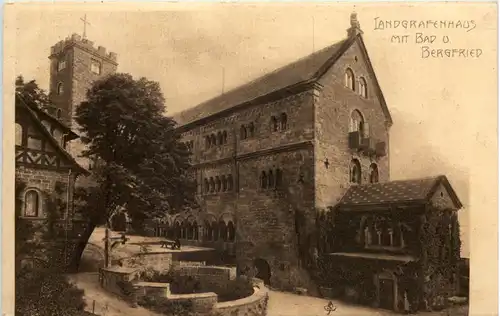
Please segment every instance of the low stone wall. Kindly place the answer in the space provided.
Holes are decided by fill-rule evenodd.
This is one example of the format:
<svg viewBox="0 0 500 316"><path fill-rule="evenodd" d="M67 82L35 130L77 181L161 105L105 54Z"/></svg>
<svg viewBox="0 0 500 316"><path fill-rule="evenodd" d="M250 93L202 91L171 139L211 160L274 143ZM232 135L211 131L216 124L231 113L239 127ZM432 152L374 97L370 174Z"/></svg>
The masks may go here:
<svg viewBox="0 0 500 316"><path fill-rule="evenodd" d="M224 302L217 303L214 308L214 315L219 316L244 316L248 315L263 316L267 315L268 291L264 284L261 280L257 279L253 279L252 282L253 282L254 292L251 296L236 300L232 301Z"/></svg>
<svg viewBox="0 0 500 316"><path fill-rule="evenodd" d="M207 278L212 278L223 281L232 280L236 278L236 267L230 267L194 265L186 263L177 267L174 271L181 275L189 275L194 277Z"/></svg>
<svg viewBox="0 0 500 316"><path fill-rule="evenodd" d="M155 251L150 253L145 253L136 255L132 257L124 258L119 261L121 266L126 267L135 267L140 265L142 270L148 269L152 269L159 272L166 272L170 270L172 265L172 254L163 252L156 253Z"/></svg>
<svg viewBox="0 0 500 316"><path fill-rule="evenodd" d="M240 299L224 302L218 302L218 295L213 291L205 291L201 293L171 294L170 283L143 282L136 280L140 270L136 268L118 267L100 268L100 278L102 287L108 291L129 299L137 300L143 298L153 298L157 302L165 301L176 302L189 302L193 312L210 314L216 316L243 316L248 315L265 316L267 309L268 292L263 282L258 279L252 279L253 290L253 294ZM201 282L206 287L211 287L216 289L222 293L233 290L231 286L236 279L236 268L207 266L190 266L184 265L176 269L180 276L191 276ZM135 295L130 296L123 292L123 283L128 283L133 286Z"/></svg>
<svg viewBox="0 0 500 316"><path fill-rule="evenodd" d="M138 269L134 268L118 267L109 267L107 268L101 268L99 273L100 281L101 286L108 291L112 293L116 294L120 296L124 296L123 290L120 285L124 282L131 282L137 278Z"/></svg>

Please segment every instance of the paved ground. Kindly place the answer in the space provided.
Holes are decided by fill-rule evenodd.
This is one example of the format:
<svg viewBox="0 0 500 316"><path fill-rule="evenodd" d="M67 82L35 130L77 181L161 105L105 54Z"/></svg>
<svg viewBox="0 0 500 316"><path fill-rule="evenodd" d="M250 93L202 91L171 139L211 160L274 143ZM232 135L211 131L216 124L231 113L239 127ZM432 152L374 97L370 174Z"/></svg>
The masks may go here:
<svg viewBox="0 0 500 316"><path fill-rule="evenodd" d="M328 313L325 308L329 302L328 300L306 296L295 295L295 294L271 291L269 297L268 316L326 316ZM332 301L333 305L336 309L330 313L330 316L335 316L339 315L346 316L380 316L399 315L388 311L379 310L358 306L351 306L341 302L336 301Z"/></svg>
<svg viewBox="0 0 500 316"><path fill-rule="evenodd" d="M141 307L134 308L117 296L103 290L100 286L98 280L98 273L80 273L78 274L70 275L70 279L77 284L77 286L85 291L85 299L87 304L86 311L93 312L93 302L95 302L95 307L94 311L96 315L105 316L160 316L162 315L150 311Z"/></svg>
<svg viewBox="0 0 500 316"><path fill-rule="evenodd" d="M159 316L161 315L140 307L133 308L117 296L103 290L98 283L98 277L97 273L80 273L69 276L74 281L78 287L85 290L85 297L87 304L86 310L91 312L95 300L95 313L102 316ZM330 302L324 299L298 295L274 291L270 291L269 296L268 316L328 316L328 312L324 308ZM348 305L344 303L336 301L332 301L333 305L336 309L329 314L331 316L389 316L402 315L388 311L359 306ZM428 313L426 312L417 314L420 316L467 316L467 306L463 306L445 311Z"/></svg>

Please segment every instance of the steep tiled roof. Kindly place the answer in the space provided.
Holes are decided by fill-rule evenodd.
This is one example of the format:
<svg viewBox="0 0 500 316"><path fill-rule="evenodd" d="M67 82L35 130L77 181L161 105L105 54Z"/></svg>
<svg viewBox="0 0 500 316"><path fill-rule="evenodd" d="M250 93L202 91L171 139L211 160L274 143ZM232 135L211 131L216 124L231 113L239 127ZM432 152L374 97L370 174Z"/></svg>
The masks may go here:
<svg viewBox="0 0 500 316"><path fill-rule="evenodd" d="M384 204L395 204L403 202L424 202L431 198L441 183L445 186L452 199L459 208L461 204L453 189L445 176L436 176L436 177L417 179L393 181L380 183L357 185L350 187L344 196L338 204L339 207L346 206L358 206Z"/></svg>
<svg viewBox="0 0 500 316"><path fill-rule="evenodd" d="M191 108L174 115L174 118L179 125L183 125L214 114L251 100L271 93L298 83L313 79L325 64L332 58L336 59L347 45L354 40L352 38L345 39L285 66L246 84Z"/></svg>
<svg viewBox="0 0 500 316"><path fill-rule="evenodd" d="M90 173L76 162L76 161L59 143L51 134L47 129L41 122L39 117L31 106L28 106L26 102L22 101L23 102L16 102L16 107L23 108L25 109L25 112L32 120L37 126L40 132L45 135L46 138L57 151L71 163L80 174L89 175ZM18 111L18 109L15 110Z"/></svg>

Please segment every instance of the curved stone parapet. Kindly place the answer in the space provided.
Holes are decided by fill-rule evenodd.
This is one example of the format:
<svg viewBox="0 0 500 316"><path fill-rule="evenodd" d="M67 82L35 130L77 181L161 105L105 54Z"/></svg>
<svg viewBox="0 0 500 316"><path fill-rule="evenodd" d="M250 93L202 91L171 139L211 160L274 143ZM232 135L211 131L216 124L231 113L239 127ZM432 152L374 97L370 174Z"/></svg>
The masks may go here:
<svg viewBox="0 0 500 316"><path fill-rule="evenodd" d="M254 315L263 316L267 315L268 290L261 279L253 278L252 281L254 289L254 292L251 296L236 300L232 301L222 302L216 304L214 308L215 314L219 316L235 316Z"/></svg>

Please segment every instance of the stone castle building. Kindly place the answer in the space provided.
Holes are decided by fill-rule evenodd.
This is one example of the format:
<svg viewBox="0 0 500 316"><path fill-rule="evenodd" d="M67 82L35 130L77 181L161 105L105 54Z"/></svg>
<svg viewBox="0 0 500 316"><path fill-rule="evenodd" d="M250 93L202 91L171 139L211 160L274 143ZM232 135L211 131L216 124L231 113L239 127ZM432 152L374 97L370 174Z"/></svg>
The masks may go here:
<svg viewBox="0 0 500 316"><path fill-rule="evenodd" d="M117 66L117 55L112 52L107 52L105 47L100 46L95 48L93 42L74 33L72 36L65 39L52 46L49 57L50 61L50 74L49 97L55 107L55 115L75 131L79 130L74 118L77 106L86 99L86 93L94 81L107 75L116 72ZM93 162L85 158L79 157L84 147L80 140L76 140L69 145L68 150L82 166L91 169Z"/></svg>
<svg viewBox="0 0 500 316"><path fill-rule="evenodd" d="M178 114L174 118L178 123L184 141L192 150L193 174L197 182L197 195L201 210L188 212L165 221L159 228L174 227L174 234L199 244L226 251L229 257L233 256L241 272L257 267L258 275L274 286L283 288L310 287L311 283L308 270L315 260L317 233L316 222L317 212L337 203L351 185L390 180L388 148L390 127L392 120L362 37L362 32L354 13L346 38L295 62L233 90Z"/></svg>

